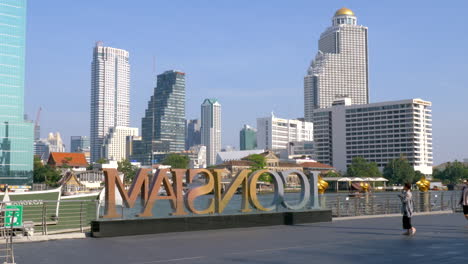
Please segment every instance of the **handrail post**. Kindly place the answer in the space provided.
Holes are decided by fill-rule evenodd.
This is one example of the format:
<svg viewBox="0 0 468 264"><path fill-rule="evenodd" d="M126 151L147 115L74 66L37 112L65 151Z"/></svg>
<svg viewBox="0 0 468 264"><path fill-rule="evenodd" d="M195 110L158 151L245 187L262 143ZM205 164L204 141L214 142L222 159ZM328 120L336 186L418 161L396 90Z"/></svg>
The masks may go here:
<svg viewBox="0 0 468 264"><path fill-rule="evenodd" d="M46 216L45 218L46 212L46 205L45 203L47 202L43 202L42 211L42 235L46 235Z"/></svg>
<svg viewBox="0 0 468 264"><path fill-rule="evenodd" d="M355 197L354 200L355 214L353 215L358 216L358 201Z"/></svg>
<svg viewBox="0 0 468 264"><path fill-rule="evenodd" d="M338 195L337 198L337 217L340 217L341 216L340 211L340 200Z"/></svg>
<svg viewBox="0 0 468 264"><path fill-rule="evenodd" d="M443 196L443 192L441 192L441 211L445 210L444 209L444 207L443 200L444 202Z"/></svg>
<svg viewBox="0 0 468 264"><path fill-rule="evenodd" d="M389 207L390 205L389 200L387 197L386 202L385 213L388 214L389 214Z"/></svg>
<svg viewBox="0 0 468 264"><path fill-rule="evenodd" d="M46 203L45 201L43 205L44 211L43 215L44 219L44 225L45 235L48 235L47 224L47 208Z"/></svg>
<svg viewBox="0 0 468 264"><path fill-rule="evenodd" d="M81 201L80 206L80 232L83 232L83 201Z"/></svg>

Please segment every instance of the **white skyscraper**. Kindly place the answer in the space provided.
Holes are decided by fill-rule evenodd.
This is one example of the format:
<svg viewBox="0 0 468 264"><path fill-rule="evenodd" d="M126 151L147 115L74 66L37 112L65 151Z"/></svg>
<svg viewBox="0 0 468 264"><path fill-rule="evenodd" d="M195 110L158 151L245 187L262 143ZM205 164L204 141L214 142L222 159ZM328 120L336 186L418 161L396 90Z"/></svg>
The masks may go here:
<svg viewBox="0 0 468 264"><path fill-rule="evenodd" d="M206 158L208 166L216 164L216 157L218 152L221 151L221 106L217 99L205 99L201 107L201 144L206 146Z"/></svg>
<svg viewBox="0 0 468 264"><path fill-rule="evenodd" d="M108 160L120 161L127 158L127 137L134 136L138 136L138 128L126 127L122 127L119 126L110 128L108 133L104 139L102 147L102 152L103 150L102 156Z"/></svg>
<svg viewBox="0 0 468 264"><path fill-rule="evenodd" d="M368 86L368 68L367 27L357 25L357 19L353 12L345 7L337 11L332 19L332 26L322 33L318 45L319 50L315 58L312 62L304 79L304 111L306 121L312 121L312 113L314 109L331 107L333 102L337 99L346 98L351 98L352 104L365 104L369 103Z"/></svg>
<svg viewBox="0 0 468 264"><path fill-rule="evenodd" d="M102 42L98 42L94 49L92 65L91 104L90 144L91 150L91 161L94 162L101 158L101 149L103 144L103 140L110 128L118 126L129 127L130 97L130 76L129 53L125 50L102 46Z"/></svg>
<svg viewBox="0 0 468 264"><path fill-rule="evenodd" d="M274 151L288 148L288 144L292 142L300 142L307 141L309 142L313 140L313 123L302 120L294 119L284 119L276 117L272 113L270 117L261 118L257 118L257 145L259 149L272 150Z"/></svg>

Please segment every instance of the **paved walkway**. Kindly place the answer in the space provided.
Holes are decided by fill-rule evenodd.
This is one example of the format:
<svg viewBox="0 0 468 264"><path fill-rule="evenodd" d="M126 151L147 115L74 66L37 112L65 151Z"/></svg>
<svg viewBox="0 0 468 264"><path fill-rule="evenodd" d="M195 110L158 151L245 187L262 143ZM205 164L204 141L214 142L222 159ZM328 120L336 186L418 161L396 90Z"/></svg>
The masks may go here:
<svg viewBox="0 0 468 264"><path fill-rule="evenodd" d="M64 263L68 264L97 263L130 264L173 263L187 264L252 263L264 264L327 263L397 263L438 263L468 263L468 223L461 214L448 214L444 215L427 215L414 217L413 222L418 230L415 237L402 236L400 217L349 220L305 225L220 230L111 238L66 240L21 244L15 245L16 263L21 264L33 263L37 264Z"/></svg>

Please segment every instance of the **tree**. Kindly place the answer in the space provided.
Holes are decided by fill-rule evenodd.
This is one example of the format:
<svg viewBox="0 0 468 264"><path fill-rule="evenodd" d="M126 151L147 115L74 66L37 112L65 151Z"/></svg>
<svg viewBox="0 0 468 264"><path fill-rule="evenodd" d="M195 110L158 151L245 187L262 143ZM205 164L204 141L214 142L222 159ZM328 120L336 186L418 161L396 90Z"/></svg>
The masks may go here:
<svg viewBox="0 0 468 264"><path fill-rule="evenodd" d="M102 158L98 159L95 163L102 164L104 164L108 162L108 160L104 158Z"/></svg>
<svg viewBox="0 0 468 264"><path fill-rule="evenodd" d="M409 163L407 159L401 156L400 158L392 160L388 163L384 169L384 177L388 179L390 184L397 184L414 183L420 175L416 176L413 166Z"/></svg>
<svg viewBox="0 0 468 264"><path fill-rule="evenodd" d="M340 173L339 172L331 171L332 170L328 171L329 172L323 174L323 175L320 176L324 177L341 177Z"/></svg>
<svg viewBox="0 0 468 264"><path fill-rule="evenodd" d="M265 169L266 165L266 160L264 156L259 154L252 154L243 159L251 162L252 163L251 167L252 171L261 170L261 169Z"/></svg>
<svg viewBox="0 0 468 264"><path fill-rule="evenodd" d="M352 177L378 177L382 175L376 163L374 162L367 162L364 158L360 157L353 157L352 161L347 170L347 176Z"/></svg>
<svg viewBox="0 0 468 264"><path fill-rule="evenodd" d="M44 165L39 157L34 157L34 161L33 180L34 183L44 183L52 187L56 187L58 186L58 182L61 178L61 174L59 170L48 165Z"/></svg>
<svg viewBox="0 0 468 264"><path fill-rule="evenodd" d="M438 179L442 180L444 184L455 184L459 183L464 179L468 179L468 167L462 163L456 160L457 161L452 162L448 162L444 170L439 170L437 169L433 171L433 176Z"/></svg>
<svg viewBox="0 0 468 264"><path fill-rule="evenodd" d="M117 170L122 173L124 174L124 181L125 183L129 183L132 182L135 177L138 170L138 167L133 165L126 159L122 159L119 163L118 161L118 166Z"/></svg>
<svg viewBox="0 0 468 264"><path fill-rule="evenodd" d="M251 162L251 164L250 169L253 171L261 170L266 168L266 160L264 156L259 154L252 154L243 159ZM269 182L273 181L272 180L271 176L267 173L263 173L259 178L259 181Z"/></svg>
<svg viewBox="0 0 468 264"><path fill-rule="evenodd" d="M163 165L169 165L172 167L170 168L181 169L187 169L189 166L189 160L188 156L172 153L165 157L165 158L162 162Z"/></svg>

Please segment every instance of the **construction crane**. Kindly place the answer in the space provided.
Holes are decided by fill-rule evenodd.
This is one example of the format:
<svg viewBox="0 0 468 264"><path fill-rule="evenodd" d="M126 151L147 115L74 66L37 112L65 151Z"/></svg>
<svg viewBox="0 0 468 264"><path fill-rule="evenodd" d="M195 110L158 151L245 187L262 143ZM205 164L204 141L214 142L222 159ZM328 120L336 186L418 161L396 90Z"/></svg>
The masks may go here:
<svg viewBox="0 0 468 264"><path fill-rule="evenodd" d="M42 106L41 108L40 106L37 112L34 127L34 138L35 140L39 140L40 138L40 115L42 110Z"/></svg>

